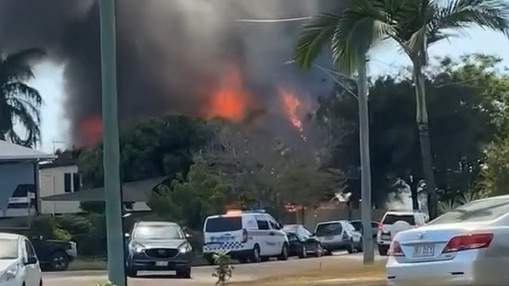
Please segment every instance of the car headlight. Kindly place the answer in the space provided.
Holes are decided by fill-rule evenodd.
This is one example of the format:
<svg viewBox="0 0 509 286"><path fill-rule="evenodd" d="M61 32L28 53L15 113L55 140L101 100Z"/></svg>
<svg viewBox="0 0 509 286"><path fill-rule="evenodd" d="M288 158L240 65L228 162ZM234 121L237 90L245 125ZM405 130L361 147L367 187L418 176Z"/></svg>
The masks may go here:
<svg viewBox="0 0 509 286"><path fill-rule="evenodd" d="M179 252L182 253L188 253L192 251L192 249L191 245L187 243L187 244L184 245L179 248Z"/></svg>
<svg viewBox="0 0 509 286"><path fill-rule="evenodd" d="M129 244L129 247L132 251L137 252L141 252L146 248L141 244L137 242L133 241Z"/></svg>
<svg viewBox="0 0 509 286"><path fill-rule="evenodd" d="M18 264L14 264L5 270L0 276L0 282L5 282L9 281L13 279L17 276L19 270L19 266Z"/></svg>

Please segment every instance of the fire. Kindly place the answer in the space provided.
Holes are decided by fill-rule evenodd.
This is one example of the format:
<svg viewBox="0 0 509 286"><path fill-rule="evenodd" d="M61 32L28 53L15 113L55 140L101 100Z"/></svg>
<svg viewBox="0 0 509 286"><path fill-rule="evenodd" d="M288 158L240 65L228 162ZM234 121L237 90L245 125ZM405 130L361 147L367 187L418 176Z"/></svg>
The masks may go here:
<svg viewBox="0 0 509 286"><path fill-rule="evenodd" d="M302 134L303 128L302 122L299 118L298 113L301 106L301 102L293 93L289 91L284 89L279 89L279 93L282 99L284 110L287 117L293 126L298 129Z"/></svg>
<svg viewBox="0 0 509 286"><path fill-rule="evenodd" d="M212 92L211 96L203 108L202 112L206 118L219 117L235 121L239 121L243 119L251 100L251 95L244 87L243 77L237 67L233 65L226 66L226 71L222 77L221 77L216 90Z"/></svg>
<svg viewBox="0 0 509 286"><path fill-rule="evenodd" d="M97 144L101 139L102 129L101 125L103 121L99 115L90 115L80 120L78 127L80 134L80 139L79 141L81 145L86 146L91 146Z"/></svg>

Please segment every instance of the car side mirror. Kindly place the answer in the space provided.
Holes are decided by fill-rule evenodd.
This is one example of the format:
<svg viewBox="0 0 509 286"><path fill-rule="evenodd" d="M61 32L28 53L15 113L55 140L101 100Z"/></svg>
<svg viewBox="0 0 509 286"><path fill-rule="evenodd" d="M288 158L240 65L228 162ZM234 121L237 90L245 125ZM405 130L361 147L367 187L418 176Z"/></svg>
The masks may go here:
<svg viewBox="0 0 509 286"><path fill-rule="evenodd" d="M37 258L33 256L32 257L28 257L25 261L24 264L27 265L32 265L37 263Z"/></svg>

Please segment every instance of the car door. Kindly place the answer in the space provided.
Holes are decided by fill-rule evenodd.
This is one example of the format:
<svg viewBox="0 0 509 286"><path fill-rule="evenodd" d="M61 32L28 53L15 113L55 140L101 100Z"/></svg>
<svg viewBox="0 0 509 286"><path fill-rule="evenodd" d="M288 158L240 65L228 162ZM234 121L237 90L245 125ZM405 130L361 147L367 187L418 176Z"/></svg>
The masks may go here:
<svg viewBox="0 0 509 286"><path fill-rule="evenodd" d="M348 237L349 235L352 239L354 243L359 243L361 239L362 235L360 232L356 231L354 227L349 223L345 222L345 231L347 231Z"/></svg>
<svg viewBox="0 0 509 286"><path fill-rule="evenodd" d="M265 256L269 256L274 254L274 245L275 241L274 239L275 235L270 228L269 223L265 215L256 215L255 217L258 227L257 237L257 241L260 246L260 255Z"/></svg>
<svg viewBox="0 0 509 286"><path fill-rule="evenodd" d="M273 242L273 255L277 255L281 253L283 246L283 245L286 240L286 235L274 218L270 217L272 216L267 215L267 219L269 223L269 225L271 229L271 239Z"/></svg>
<svg viewBox="0 0 509 286"><path fill-rule="evenodd" d="M41 275L39 263L36 253L31 243L28 239L24 239L24 250L23 252L25 256L24 258L24 262L29 261L31 257L32 259L35 258L36 263L28 264L24 266L25 268L26 273L25 282L27 286L38 286L41 279Z"/></svg>

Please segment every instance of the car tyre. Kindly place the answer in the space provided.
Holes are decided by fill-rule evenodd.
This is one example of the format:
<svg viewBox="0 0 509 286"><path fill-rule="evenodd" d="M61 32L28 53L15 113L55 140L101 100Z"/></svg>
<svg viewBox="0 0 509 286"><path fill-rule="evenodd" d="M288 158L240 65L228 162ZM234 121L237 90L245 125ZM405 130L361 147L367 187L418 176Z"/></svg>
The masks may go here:
<svg viewBox="0 0 509 286"><path fill-rule="evenodd" d="M363 241L362 238L359 242L358 246L357 247L357 252L363 252Z"/></svg>
<svg viewBox="0 0 509 286"><path fill-rule="evenodd" d="M65 252L61 251L56 251L51 255L50 262L50 269L53 271L64 271L68 269L69 263L69 258L67 254Z"/></svg>
<svg viewBox="0 0 509 286"><path fill-rule="evenodd" d="M215 265L215 261L213 255L205 255L204 257L208 264L212 266L213 265Z"/></svg>
<svg viewBox="0 0 509 286"><path fill-rule="evenodd" d="M278 258L278 260L283 261L284 261L288 260L289 256L288 251L288 244L285 242L283 245L281 252L281 253Z"/></svg>
<svg viewBox="0 0 509 286"><path fill-rule="evenodd" d="M127 277L133 278L137 277L137 270L135 268L129 267L126 269L126 273Z"/></svg>
<svg viewBox="0 0 509 286"><path fill-rule="evenodd" d="M380 245L378 246L379 254L382 256L387 256L388 252L388 248L389 247Z"/></svg>
<svg viewBox="0 0 509 286"><path fill-rule="evenodd" d="M351 254L356 251L355 250L355 249L353 241L350 241L350 242L347 248L347 252L350 254Z"/></svg>
<svg viewBox="0 0 509 286"><path fill-rule="evenodd" d="M242 257L238 259L239 263L244 264L248 262L248 259L246 257Z"/></svg>
<svg viewBox="0 0 509 286"><path fill-rule="evenodd" d="M323 254L324 250L319 242L316 247L315 257L321 257Z"/></svg>
<svg viewBox="0 0 509 286"><path fill-rule="evenodd" d="M179 278L190 279L191 277L191 268L187 268L189 269L179 270L176 271L176 276Z"/></svg>
<svg viewBox="0 0 509 286"><path fill-rule="evenodd" d="M306 258L307 256L307 251L305 243L304 242L301 246L300 253L299 251L299 256L297 256L301 259Z"/></svg>
<svg viewBox="0 0 509 286"><path fill-rule="evenodd" d="M256 244L253 249L252 252L250 260L254 263L258 263L262 261L262 257L260 255L260 249L258 244Z"/></svg>

